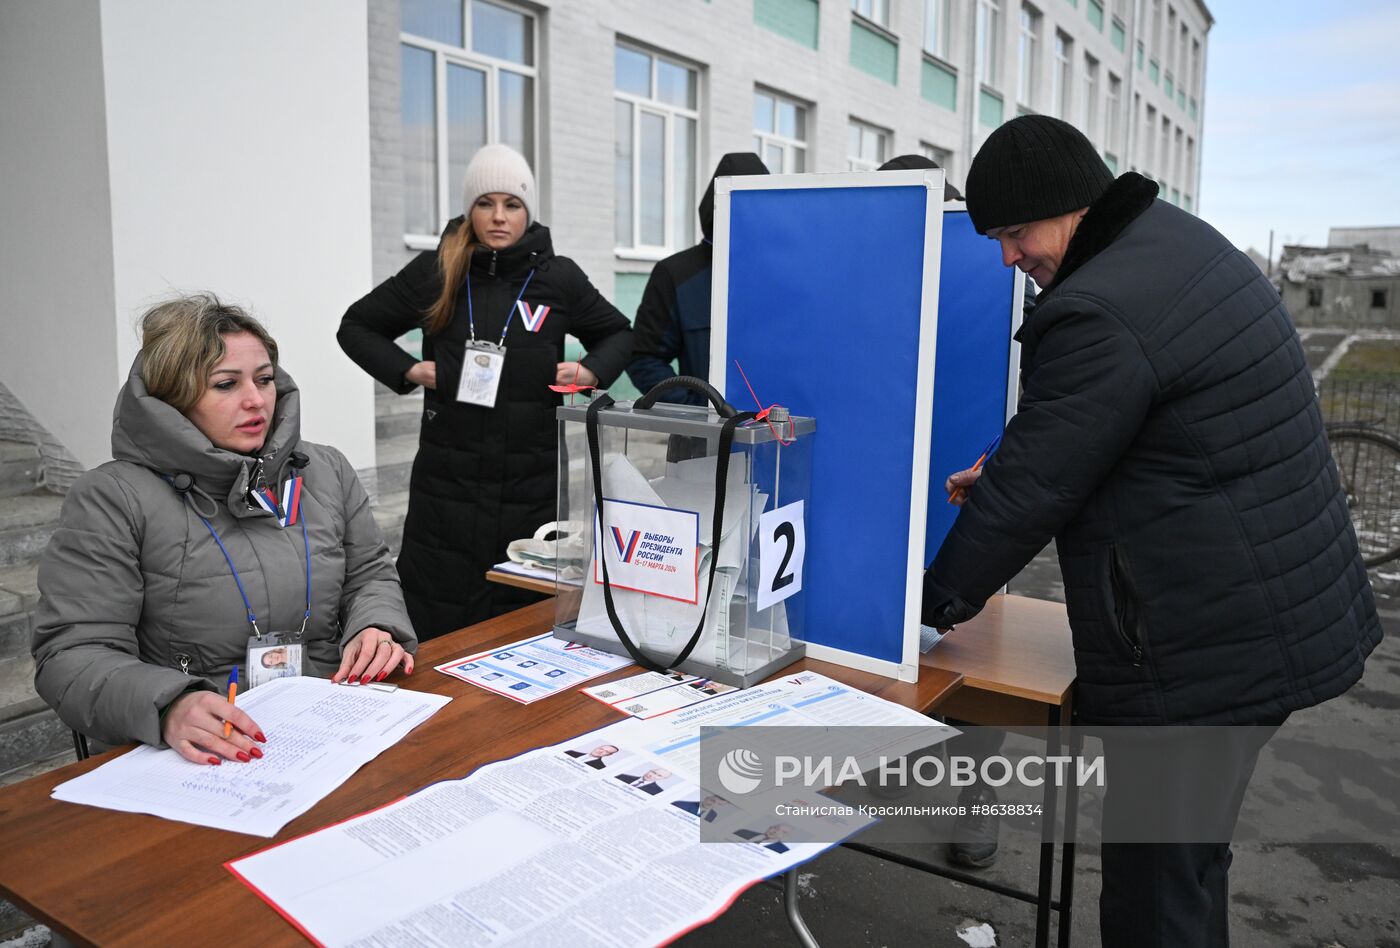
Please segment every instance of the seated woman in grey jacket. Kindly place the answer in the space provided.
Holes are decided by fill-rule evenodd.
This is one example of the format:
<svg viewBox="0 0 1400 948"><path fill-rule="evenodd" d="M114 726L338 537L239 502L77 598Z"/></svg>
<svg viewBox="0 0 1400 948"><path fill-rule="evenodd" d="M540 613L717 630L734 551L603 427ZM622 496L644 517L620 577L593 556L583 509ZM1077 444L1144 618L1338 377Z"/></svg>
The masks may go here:
<svg viewBox="0 0 1400 948"><path fill-rule="evenodd" d="M105 743L167 744L189 760L209 764L260 757L266 736L248 715L227 703L224 685L233 667L272 678L289 671L363 683L384 678L399 667L411 674L416 644L390 554L372 518L369 500L348 461L338 450L300 440L298 387L277 364L278 346L256 320L210 295L196 295L159 304L143 316L143 346L115 403L111 461L83 475L68 493L57 529L41 561L33 641L37 691L74 729Z"/></svg>

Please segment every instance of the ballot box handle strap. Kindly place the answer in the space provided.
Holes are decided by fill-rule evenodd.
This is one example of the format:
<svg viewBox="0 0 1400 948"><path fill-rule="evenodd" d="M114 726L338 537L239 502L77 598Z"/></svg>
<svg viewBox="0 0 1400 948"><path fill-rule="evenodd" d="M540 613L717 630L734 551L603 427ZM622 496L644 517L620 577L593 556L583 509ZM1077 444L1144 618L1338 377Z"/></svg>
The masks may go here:
<svg viewBox="0 0 1400 948"><path fill-rule="evenodd" d="M636 645L623 627L613 600L604 544L599 544L605 606L613 629L632 658L641 666L651 671L664 672L682 663L689 657L701 638L711 597L718 558L719 541L723 534L723 516L728 478L727 474L735 427L754 418L751 412L736 412L724 420L720 433L716 471L715 503L711 537L714 547L710 560L704 606L695 631L679 654L668 664L647 655ZM598 412L614 404L614 399L602 393L589 404L586 415L586 428L599 530L605 524L598 423ZM657 392L658 385L649 395Z"/></svg>
<svg viewBox="0 0 1400 948"><path fill-rule="evenodd" d="M738 413L708 381L694 376L673 376L656 384L634 404L633 410L646 410L652 408L663 393L672 389L685 388L696 392L707 398L721 418L729 419Z"/></svg>

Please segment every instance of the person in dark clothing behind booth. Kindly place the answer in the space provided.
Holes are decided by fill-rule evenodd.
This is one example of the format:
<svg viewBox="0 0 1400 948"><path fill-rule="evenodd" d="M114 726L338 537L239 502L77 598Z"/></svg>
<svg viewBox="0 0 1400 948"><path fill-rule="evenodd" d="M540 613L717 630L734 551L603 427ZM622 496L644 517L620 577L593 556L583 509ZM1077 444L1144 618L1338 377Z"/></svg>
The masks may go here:
<svg viewBox="0 0 1400 948"><path fill-rule="evenodd" d="M535 220L536 182L524 158L504 145L489 145L476 152L464 175L464 216L448 222L436 252L425 252L348 309L336 337L344 351L371 376L402 395L422 385L427 390L398 566L407 605L420 639L429 639L535 601L539 596L485 581L485 571L505 559L508 542L529 535L556 516L557 460L555 409L562 401L549 385L575 383L605 387L619 376L631 356L632 336L627 319L598 292L573 260L554 254L549 229ZM424 329L422 361L397 346L394 340L417 327ZM579 362L564 362L565 334L580 338L588 352Z"/></svg>
<svg viewBox="0 0 1400 948"><path fill-rule="evenodd" d="M1076 710L1085 724L1147 725L1178 742L1208 740L1214 729L1164 729L1161 725L1236 725L1251 735L1225 770L1175 771L1173 789L1201 785L1207 793L1159 794L1164 810L1206 804L1223 839L1113 843L1108 830L1143 801L1114 781L1152 793L1134 773L1143 756L1117 759L1107 736L1100 925L1106 947L1227 945L1229 840L1261 743L1292 712L1339 696L1357 682L1382 633L1303 350L1278 293L1252 262L1205 222L1157 198L1158 185L1133 172L1115 179L1086 137L1068 123L1035 114L1014 119L990 134L967 177L967 207L976 230L1000 242L1004 263L1028 273L1044 288L1020 329L1022 397L999 448L980 470L953 473L945 487L969 491L958 518L924 578L923 621L944 630L970 617L1053 538L1056 542L1077 661Z"/></svg>
<svg viewBox="0 0 1400 948"><path fill-rule="evenodd" d="M908 170L921 169L942 169L937 163L923 155L905 154L891 159L880 166L876 171ZM945 201L963 201L963 197L956 187L947 179L945 170L945 178L944 197Z"/></svg>
<svg viewBox="0 0 1400 948"><path fill-rule="evenodd" d="M680 375L708 379L711 300L712 252L715 178L769 173L756 153L729 153L722 157L699 205L702 242L659 261L651 272L635 317L635 355L626 372L634 384L643 394L662 381L677 375L670 362L677 360ZM703 395L685 388L662 393L662 401L700 405L707 404Z"/></svg>

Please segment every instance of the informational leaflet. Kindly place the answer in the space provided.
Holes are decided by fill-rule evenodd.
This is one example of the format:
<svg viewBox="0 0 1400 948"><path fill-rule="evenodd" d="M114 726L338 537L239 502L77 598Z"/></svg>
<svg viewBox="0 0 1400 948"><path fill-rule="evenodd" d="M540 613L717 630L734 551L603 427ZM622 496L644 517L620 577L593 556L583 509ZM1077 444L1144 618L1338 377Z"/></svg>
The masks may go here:
<svg viewBox="0 0 1400 948"><path fill-rule="evenodd" d="M714 680L676 672L660 673L648 672L636 676L582 689L583 693L625 714L640 718L651 718L697 704L737 690L734 686L724 684Z"/></svg>
<svg viewBox="0 0 1400 948"><path fill-rule="evenodd" d="M264 758L215 766L190 763L173 750L142 746L88 773L53 788L54 799L128 812L145 813L173 820L270 838L354 774L360 767L397 742L449 701L449 697L375 686L343 686L319 678L297 677L275 680L239 696L238 706L255 720L269 739L261 746Z"/></svg>
<svg viewBox="0 0 1400 948"><path fill-rule="evenodd" d="M483 767L462 780L435 784L389 806L228 864L228 868L307 936L322 945L373 948L411 944L417 946L566 944L571 948L660 944L718 915L748 886L811 858L839 840L869 824L862 816L802 816L782 824L757 826L738 808L700 789L695 755L680 746L699 742L701 725L765 721L812 725L815 733L851 713L865 722L940 729L925 717L809 672L648 721L629 719L566 742ZM728 842L700 842L701 824L726 835ZM790 802L809 812L824 800L795 795Z"/></svg>
<svg viewBox="0 0 1400 948"><path fill-rule="evenodd" d="M438 665L436 670L455 678L526 704L575 687L584 682L632 663L632 659L557 639L550 633Z"/></svg>

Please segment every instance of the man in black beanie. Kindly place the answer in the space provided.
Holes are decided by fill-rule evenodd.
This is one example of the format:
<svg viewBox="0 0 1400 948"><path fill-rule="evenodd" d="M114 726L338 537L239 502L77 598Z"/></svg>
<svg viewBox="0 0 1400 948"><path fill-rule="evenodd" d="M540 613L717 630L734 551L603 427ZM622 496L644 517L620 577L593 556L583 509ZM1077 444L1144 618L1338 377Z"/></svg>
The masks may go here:
<svg viewBox="0 0 1400 948"><path fill-rule="evenodd" d="M1114 179L1089 141L1068 123L1037 115L1016 118L994 131L975 158L966 181L967 207L976 229L1001 243L1004 263L1030 274L1043 288L1020 329L1022 397L1000 446L980 471L952 474L946 488L967 491L963 509L924 579L923 622L944 629L967 619L1053 539L1061 566L1077 664L1076 712L1083 723L1104 726L1241 725L1229 766L1202 771L1178 767L1174 779L1193 793L1157 793L1156 804L1225 828L1220 835L1169 842L1116 835L1152 789L1107 742L1101 923L1104 946L1192 946L1228 944L1228 842L1259 748L1290 713L1339 695L1357 682L1382 632L1301 345L1277 292L1252 262L1205 222L1157 198L1157 185L1134 172ZM1175 761L1180 739L1161 758Z"/></svg>

